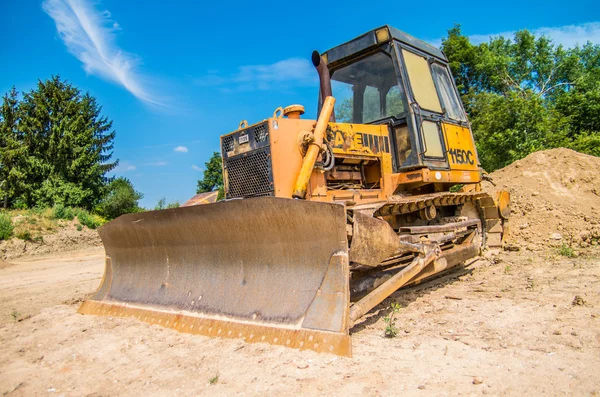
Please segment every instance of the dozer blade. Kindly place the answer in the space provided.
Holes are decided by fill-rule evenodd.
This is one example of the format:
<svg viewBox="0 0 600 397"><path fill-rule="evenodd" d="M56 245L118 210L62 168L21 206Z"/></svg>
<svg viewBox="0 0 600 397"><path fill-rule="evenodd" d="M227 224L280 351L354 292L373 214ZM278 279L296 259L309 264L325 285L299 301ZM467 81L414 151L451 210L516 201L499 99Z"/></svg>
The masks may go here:
<svg viewBox="0 0 600 397"><path fill-rule="evenodd" d="M124 215L98 229L108 257L104 277L93 299L85 301L79 309L80 313L130 317L172 328L182 332L222 337L241 338L249 342L261 342L351 356L351 341L348 334L349 282L348 251L346 233L346 213L343 205L268 197L261 197L189 207Z"/></svg>

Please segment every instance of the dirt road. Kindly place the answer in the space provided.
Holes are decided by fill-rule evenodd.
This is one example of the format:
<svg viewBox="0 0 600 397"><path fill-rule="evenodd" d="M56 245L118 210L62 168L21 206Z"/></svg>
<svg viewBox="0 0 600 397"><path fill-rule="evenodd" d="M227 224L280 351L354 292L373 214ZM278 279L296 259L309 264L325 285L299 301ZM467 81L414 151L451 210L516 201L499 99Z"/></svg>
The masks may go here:
<svg viewBox="0 0 600 397"><path fill-rule="evenodd" d="M597 369L600 365L600 261L598 250L577 258L564 258L553 251L504 253L490 260L480 260L454 276L397 294L393 299L402 304L397 323L400 333L393 339L383 337L385 325L383 318L389 312L390 298L352 330L354 357L350 359L266 345L188 335L127 319L77 315L78 300L96 288L102 273L102 249L92 249L50 257L22 260L0 269L0 394L14 396L49 395L79 396L122 395L333 395L509 395L589 395L600 391Z"/></svg>

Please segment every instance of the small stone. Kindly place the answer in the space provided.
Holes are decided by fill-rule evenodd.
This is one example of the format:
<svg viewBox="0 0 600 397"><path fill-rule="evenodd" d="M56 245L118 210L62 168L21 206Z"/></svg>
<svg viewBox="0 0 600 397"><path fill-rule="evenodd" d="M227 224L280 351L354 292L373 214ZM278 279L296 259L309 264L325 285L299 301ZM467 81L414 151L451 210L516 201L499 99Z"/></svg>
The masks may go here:
<svg viewBox="0 0 600 397"><path fill-rule="evenodd" d="M535 190L532 194L532 196L535 196L533 197L540 195L540 193L536 191Z"/></svg>
<svg viewBox="0 0 600 397"><path fill-rule="evenodd" d="M418 386L418 389L422 390L426 388L426 386L422 384Z"/></svg>
<svg viewBox="0 0 600 397"><path fill-rule="evenodd" d="M586 231L582 231L578 234L578 238L583 241L587 241L591 236L591 235L590 231L584 230Z"/></svg>
<svg viewBox="0 0 600 397"><path fill-rule="evenodd" d="M525 224L522 224L519 226L521 230L528 228L529 226L529 224L527 223L523 223Z"/></svg>
<svg viewBox="0 0 600 397"><path fill-rule="evenodd" d="M512 252L515 252L520 251L520 247L518 245L512 244L508 244L504 246L504 250Z"/></svg>
<svg viewBox="0 0 600 397"><path fill-rule="evenodd" d="M473 382L472 383L476 385L484 383L483 382L483 378L479 376L477 376L473 378Z"/></svg>
<svg viewBox="0 0 600 397"><path fill-rule="evenodd" d="M556 240L560 240L562 239L562 235L559 233L553 233L550 237L551 239Z"/></svg>

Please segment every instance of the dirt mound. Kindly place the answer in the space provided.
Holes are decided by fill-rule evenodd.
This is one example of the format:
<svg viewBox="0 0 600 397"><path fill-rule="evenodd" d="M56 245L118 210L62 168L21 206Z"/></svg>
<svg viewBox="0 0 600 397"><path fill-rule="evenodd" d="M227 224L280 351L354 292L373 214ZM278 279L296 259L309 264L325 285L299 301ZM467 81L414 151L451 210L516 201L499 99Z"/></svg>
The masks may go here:
<svg viewBox="0 0 600 397"><path fill-rule="evenodd" d="M540 245L586 247L597 245L600 234L600 158L576 152L570 149L560 148L532 153L529 156L491 174L495 187L486 182L484 188L494 191L500 189L508 190L511 194L512 208L510 223L510 242L533 250L540 249Z"/></svg>
<svg viewBox="0 0 600 397"><path fill-rule="evenodd" d="M16 238L6 241L0 241L0 269L2 266L2 261L25 256L49 254L58 252L83 249L102 245L97 230L92 230L84 227L80 230L77 229L76 221L72 221L54 233L45 235L40 239L26 241L21 239Z"/></svg>

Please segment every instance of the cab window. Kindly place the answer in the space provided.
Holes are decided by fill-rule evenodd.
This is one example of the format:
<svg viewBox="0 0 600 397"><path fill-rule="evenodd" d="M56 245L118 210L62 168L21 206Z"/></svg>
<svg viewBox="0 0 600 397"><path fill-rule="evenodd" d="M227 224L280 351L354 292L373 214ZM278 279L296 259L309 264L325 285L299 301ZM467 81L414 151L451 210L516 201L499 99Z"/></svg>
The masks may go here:
<svg viewBox="0 0 600 397"><path fill-rule="evenodd" d="M442 109L434 83L430 67L426 58L403 49L402 52L414 98L420 108L438 113L442 113Z"/></svg>
<svg viewBox="0 0 600 397"><path fill-rule="evenodd" d="M433 62L432 67L433 76L439 93L443 108L449 118L459 121L466 121L466 118L462 108L447 67Z"/></svg>
<svg viewBox="0 0 600 397"><path fill-rule="evenodd" d="M333 95L336 99L336 119L341 122L356 123L369 123L394 116L397 117L405 112L393 62L390 56L382 52L377 52L358 61L333 71L331 76Z"/></svg>

